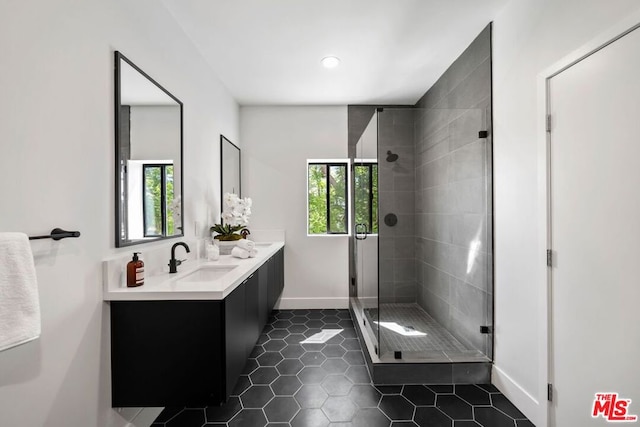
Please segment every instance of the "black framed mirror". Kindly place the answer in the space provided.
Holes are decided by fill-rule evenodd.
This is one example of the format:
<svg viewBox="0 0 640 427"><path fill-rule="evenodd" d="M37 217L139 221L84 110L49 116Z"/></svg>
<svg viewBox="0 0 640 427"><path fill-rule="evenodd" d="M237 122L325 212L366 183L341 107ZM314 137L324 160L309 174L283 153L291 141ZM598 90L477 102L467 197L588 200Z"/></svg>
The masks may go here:
<svg viewBox="0 0 640 427"><path fill-rule="evenodd" d="M220 139L220 154L221 184L221 198L227 193L232 193L242 197L241 190L241 151L239 147L234 144L221 134Z"/></svg>
<svg viewBox="0 0 640 427"><path fill-rule="evenodd" d="M116 50L115 56L115 247L122 247L159 240L183 236L183 204L183 103L122 54Z"/></svg>

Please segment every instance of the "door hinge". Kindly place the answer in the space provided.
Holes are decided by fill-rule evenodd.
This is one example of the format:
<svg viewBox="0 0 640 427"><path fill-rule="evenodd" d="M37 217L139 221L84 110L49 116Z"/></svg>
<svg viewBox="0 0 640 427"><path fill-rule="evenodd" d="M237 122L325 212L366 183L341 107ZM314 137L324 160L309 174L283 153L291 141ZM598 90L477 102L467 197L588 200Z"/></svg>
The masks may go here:
<svg viewBox="0 0 640 427"><path fill-rule="evenodd" d="M551 383L547 384L547 398L549 402L552 402L553 400L553 387Z"/></svg>
<svg viewBox="0 0 640 427"><path fill-rule="evenodd" d="M492 328L490 326L486 326L482 325L484 326L480 326L480 333L483 334L488 334L492 333Z"/></svg>
<svg viewBox="0 0 640 427"><path fill-rule="evenodd" d="M553 265L553 253L551 249L548 249L547 252L547 265L548 267L552 267Z"/></svg>
<svg viewBox="0 0 640 427"><path fill-rule="evenodd" d="M546 130L547 132L551 132L551 116L550 114L546 116Z"/></svg>

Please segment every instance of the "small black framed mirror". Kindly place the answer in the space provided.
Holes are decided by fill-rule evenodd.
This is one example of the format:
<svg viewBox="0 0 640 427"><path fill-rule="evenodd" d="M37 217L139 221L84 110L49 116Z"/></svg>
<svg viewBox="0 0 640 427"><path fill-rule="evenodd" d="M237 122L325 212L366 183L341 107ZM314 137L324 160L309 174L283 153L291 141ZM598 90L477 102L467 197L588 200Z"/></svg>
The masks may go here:
<svg viewBox="0 0 640 427"><path fill-rule="evenodd" d="M183 115L183 103L117 50L115 57L115 246L121 247L183 236Z"/></svg>
<svg viewBox="0 0 640 427"><path fill-rule="evenodd" d="M220 139L220 159L221 181L221 199L226 193L230 193L238 195L238 197L242 197L241 188L241 149L221 134Z"/></svg>

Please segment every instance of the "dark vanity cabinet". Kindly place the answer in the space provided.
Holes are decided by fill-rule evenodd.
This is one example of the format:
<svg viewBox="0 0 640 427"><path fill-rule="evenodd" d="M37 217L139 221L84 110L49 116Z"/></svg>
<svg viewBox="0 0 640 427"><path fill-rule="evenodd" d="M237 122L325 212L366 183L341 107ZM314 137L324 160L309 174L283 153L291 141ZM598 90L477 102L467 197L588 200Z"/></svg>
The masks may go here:
<svg viewBox="0 0 640 427"><path fill-rule="evenodd" d="M206 406L224 403L233 389L283 288L283 249L281 249L237 287L223 300L111 301L111 337L112 407Z"/></svg>

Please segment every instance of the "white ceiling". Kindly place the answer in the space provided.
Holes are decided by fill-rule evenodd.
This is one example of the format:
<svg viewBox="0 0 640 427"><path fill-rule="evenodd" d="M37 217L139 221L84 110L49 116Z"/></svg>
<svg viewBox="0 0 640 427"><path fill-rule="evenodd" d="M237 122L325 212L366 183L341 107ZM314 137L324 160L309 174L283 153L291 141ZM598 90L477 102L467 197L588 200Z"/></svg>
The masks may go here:
<svg viewBox="0 0 640 427"><path fill-rule="evenodd" d="M493 18L508 0L162 0L218 76L241 105L333 105L356 104L414 104ZM329 70L322 67L319 61L330 54L342 59L339 67Z"/></svg>

